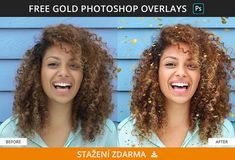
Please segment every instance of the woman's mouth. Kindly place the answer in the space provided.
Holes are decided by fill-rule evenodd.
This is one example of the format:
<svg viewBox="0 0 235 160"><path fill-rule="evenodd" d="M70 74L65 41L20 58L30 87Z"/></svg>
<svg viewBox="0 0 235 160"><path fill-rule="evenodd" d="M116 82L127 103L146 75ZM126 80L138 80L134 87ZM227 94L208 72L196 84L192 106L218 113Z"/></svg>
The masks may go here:
<svg viewBox="0 0 235 160"><path fill-rule="evenodd" d="M71 88L71 84L69 83L54 83L55 90L56 89L70 89Z"/></svg>
<svg viewBox="0 0 235 160"><path fill-rule="evenodd" d="M177 94L186 94L188 91L189 85L190 87L189 83L185 82L174 82L170 84L172 89L173 89L173 92Z"/></svg>
<svg viewBox="0 0 235 160"><path fill-rule="evenodd" d="M70 92L72 85L71 83L63 82L57 82L53 84L54 87L57 94L68 94Z"/></svg>

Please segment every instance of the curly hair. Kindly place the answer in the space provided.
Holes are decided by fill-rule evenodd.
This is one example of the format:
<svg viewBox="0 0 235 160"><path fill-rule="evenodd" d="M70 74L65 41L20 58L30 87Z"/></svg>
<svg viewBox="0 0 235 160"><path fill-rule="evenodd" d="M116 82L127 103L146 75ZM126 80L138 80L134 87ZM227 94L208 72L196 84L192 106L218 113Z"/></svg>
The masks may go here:
<svg viewBox="0 0 235 160"><path fill-rule="evenodd" d="M48 109L46 106L47 97L43 91L40 76L42 60L47 49L54 45L58 45L62 46L62 43L70 44L74 54L79 54L81 58L83 66L83 79L79 90L73 101L72 116L72 127L75 132L80 123L81 129L82 139L91 141L95 140L96 135L102 132L105 121L112 112L114 107L112 103L112 86L111 81L115 76L116 68L112 56L108 54L106 44L102 42L101 38L94 34L83 28L76 27L70 24L60 24L56 26L49 26L43 29L43 32L38 42L30 49L25 53L22 64L17 71L16 82L17 82L15 95L14 98L14 104L13 113L18 119L17 127L22 135L32 136L34 131L38 132L44 127L47 122L48 113Z"/></svg>
<svg viewBox="0 0 235 160"><path fill-rule="evenodd" d="M134 83L132 94L131 109L132 116L136 118L135 128L145 135L149 136L152 133L149 131L158 131L166 125L166 118L167 114L163 104L165 104L164 97L159 86L158 76L160 58L164 50L171 45L179 45L179 43L183 43L189 46L190 54L198 57L200 65L200 72L201 76L197 90L191 100L189 117L190 121L190 130L194 130L198 124L199 130L199 137L202 142L206 143L208 138L221 134L221 127L225 118L231 110L231 105L229 102L229 96L231 88L229 84L229 79L232 77L234 68L232 67L232 63L226 49L217 36L200 28L193 27L187 24L175 24L177 25L163 27L160 33L160 35L149 48L144 51L138 66L135 70L133 79Z"/></svg>

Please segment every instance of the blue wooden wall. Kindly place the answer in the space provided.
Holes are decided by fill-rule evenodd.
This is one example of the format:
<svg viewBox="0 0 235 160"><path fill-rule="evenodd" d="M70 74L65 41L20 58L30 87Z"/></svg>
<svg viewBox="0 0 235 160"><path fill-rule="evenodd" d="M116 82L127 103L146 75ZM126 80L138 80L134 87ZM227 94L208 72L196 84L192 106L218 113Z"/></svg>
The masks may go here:
<svg viewBox="0 0 235 160"><path fill-rule="evenodd" d="M86 28L102 37L103 41L107 43L108 48L115 58L119 68L118 79L114 83L116 86L113 92L113 101L115 104L115 110L111 117L112 121L119 122L129 115L130 91L132 88L132 75L134 70L137 65L140 56L144 49L150 46L154 38L159 32L159 28L165 25L171 25L177 23L186 23L207 29L218 35L224 43L232 57L235 65L235 18L233 17L228 18L226 23L222 23L221 18L217 17L159 17L78 17L52 17L48 18L40 17L34 18L16 17L18 18L0 17L0 122L1 122L11 115L13 99L15 87L15 83L14 79L16 71L20 64L21 59L26 50L32 47L35 41L40 33L42 28L49 25L53 25L61 23L65 23L77 25ZM230 114L228 118L235 124L235 119L234 115L235 111L235 80L231 80L231 84L234 90L231 93L230 100L233 105L233 113Z"/></svg>

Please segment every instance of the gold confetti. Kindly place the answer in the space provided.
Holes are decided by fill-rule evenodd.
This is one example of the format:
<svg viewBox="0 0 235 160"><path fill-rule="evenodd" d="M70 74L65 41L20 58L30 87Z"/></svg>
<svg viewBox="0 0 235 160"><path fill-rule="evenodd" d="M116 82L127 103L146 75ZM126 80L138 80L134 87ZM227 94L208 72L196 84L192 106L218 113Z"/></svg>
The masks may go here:
<svg viewBox="0 0 235 160"><path fill-rule="evenodd" d="M230 113L229 115L230 117L234 117L234 113Z"/></svg>
<svg viewBox="0 0 235 160"><path fill-rule="evenodd" d="M134 44L138 43L137 42L137 40L138 39L135 38L131 39L131 43Z"/></svg>
<svg viewBox="0 0 235 160"><path fill-rule="evenodd" d="M228 17L221 17L221 22L222 24L226 24L227 22Z"/></svg>
<svg viewBox="0 0 235 160"><path fill-rule="evenodd" d="M163 19L159 17L156 19L160 21Z"/></svg>
<svg viewBox="0 0 235 160"><path fill-rule="evenodd" d="M211 107L210 106L209 111L213 111L214 109L215 108Z"/></svg>
<svg viewBox="0 0 235 160"><path fill-rule="evenodd" d="M229 29L225 29L226 32L229 32L231 30Z"/></svg>
<svg viewBox="0 0 235 160"><path fill-rule="evenodd" d="M118 73L122 71L121 67L120 69L119 67L117 70Z"/></svg>
<svg viewBox="0 0 235 160"><path fill-rule="evenodd" d="M123 29L123 26L118 26L117 29Z"/></svg>

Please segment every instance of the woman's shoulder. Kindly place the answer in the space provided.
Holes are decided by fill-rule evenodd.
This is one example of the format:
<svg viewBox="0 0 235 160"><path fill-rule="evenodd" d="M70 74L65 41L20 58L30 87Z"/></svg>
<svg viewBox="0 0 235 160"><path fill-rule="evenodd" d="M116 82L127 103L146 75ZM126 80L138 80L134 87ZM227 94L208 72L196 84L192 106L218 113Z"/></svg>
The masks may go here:
<svg viewBox="0 0 235 160"><path fill-rule="evenodd" d="M8 137L18 137L17 132L16 134L17 130L16 132L17 125L16 127L17 119L14 117L12 116L10 117L3 122L0 126L0 136L1 138Z"/></svg>
<svg viewBox="0 0 235 160"><path fill-rule="evenodd" d="M105 124L105 126L104 126L107 131L112 133L115 132L116 132L116 127L114 123L111 119L106 119Z"/></svg>
<svg viewBox="0 0 235 160"><path fill-rule="evenodd" d="M130 116L126 118L119 123L117 129L118 127L118 131L121 131L127 128L129 129L133 129L134 127L135 122L135 118L132 116Z"/></svg>
<svg viewBox="0 0 235 160"><path fill-rule="evenodd" d="M135 122L136 120L134 116L129 116L120 122L117 128L118 128L118 146L123 147L134 147L143 146L142 142L140 141L139 140L139 133L135 128Z"/></svg>
<svg viewBox="0 0 235 160"><path fill-rule="evenodd" d="M113 121L109 119L106 119L104 126L104 130L103 134L97 136L96 139L96 143L95 141L96 145L95 146L112 147L116 147L117 145L117 132L116 127Z"/></svg>
<svg viewBox="0 0 235 160"><path fill-rule="evenodd" d="M224 122L222 126L222 136L225 137L229 137L227 138L231 137L234 137L234 129L232 124L228 119L224 119Z"/></svg>

